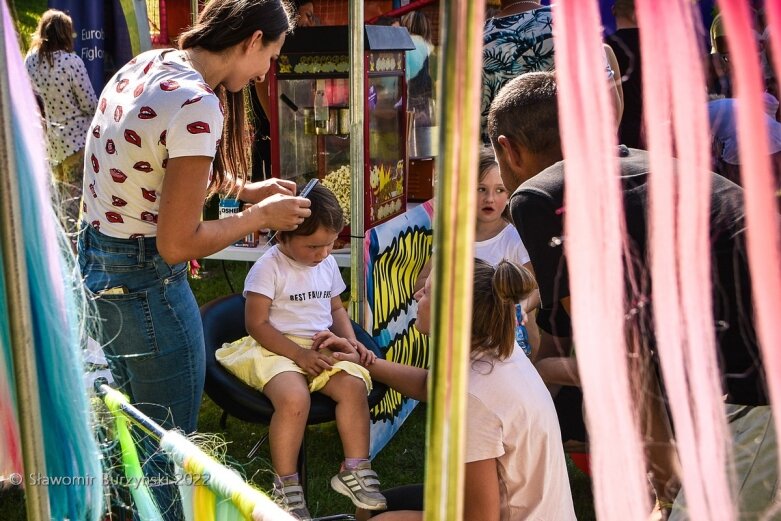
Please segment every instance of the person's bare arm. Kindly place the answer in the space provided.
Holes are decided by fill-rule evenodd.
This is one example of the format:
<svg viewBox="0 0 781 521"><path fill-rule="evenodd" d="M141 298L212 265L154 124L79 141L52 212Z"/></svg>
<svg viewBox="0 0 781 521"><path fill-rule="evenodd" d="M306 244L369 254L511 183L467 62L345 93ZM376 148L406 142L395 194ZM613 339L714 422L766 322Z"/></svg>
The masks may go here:
<svg viewBox="0 0 781 521"><path fill-rule="evenodd" d="M615 53L609 45L603 43L603 48L607 58L608 63L613 71L614 72L611 93L612 93L616 124L620 123L623 114L624 106L624 99L622 83L622 74Z"/></svg>
<svg viewBox="0 0 781 521"><path fill-rule="evenodd" d="M465 467L464 510L463 521L498 521L500 517L500 491L497 467L495 457L489 459L467 463Z"/></svg>
<svg viewBox="0 0 781 521"><path fill-rule="evenodd" d="M284 195L296 195L296 184L292 181L276 178L272 178L266 180L255 182L245 184L240 190L237 197L245 202L252 203L257 203L277 193Z"/></svg>
<svg viewBox="0 0 781 521"><path fill-rule="evenodd" d="M324 370L332 368L327 357L313 350L302 348L273 327L269 321L269 313L272 301L269 297L253 292L247 292L245 308L245 322L247 331L258 343L271 352L290 359L309 374L315 376Z"/></svg>
<svg viewBox="0 0 781 521"><path fill-rule="evenodd" d="M213 158L206 156L187 156L169 159L164 180L157 220L157 245L164 260L170 265L210 255L226 247L245 235L263 228L286 230L295 229L303 219L310 215L310 202L304 198L277 195L273 195L246 210L228 218L210 221L202 221L203 204L206 196L207 182Z"/></svg>
<svg viewBox="0 0 781 521"><path fill-rule="evenodd" d="M367 366L372 379L385 384L404 395L423 402L427 401L427 386L428 370L412 366L402 364L378 358L373 363ZM336 360L345 360L360 363L357 353L334 352L331 357Z"/></svg>
<svg viewBox="0 0 781 521"><path fill-rule="evenodd" d="M331 298L331 311L333 322L331 329L335 334L350 341L353 346L357 339L348 315L341 301L341 297L337 295Z"/></svg>
<svg viewBox="0 0 781 521"><path fill-rule="evenodd" d="M550 357L537 361L534 365L543 381L549 385L557 385L580 386L580 382L577 363L576 359L572 357Z"/></svg>

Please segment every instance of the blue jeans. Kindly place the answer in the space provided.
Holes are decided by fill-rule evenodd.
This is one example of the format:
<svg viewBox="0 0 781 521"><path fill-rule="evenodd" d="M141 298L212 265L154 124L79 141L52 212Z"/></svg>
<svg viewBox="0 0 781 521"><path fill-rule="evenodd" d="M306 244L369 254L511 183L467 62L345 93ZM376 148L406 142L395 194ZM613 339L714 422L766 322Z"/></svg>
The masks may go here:
<svg viewBox="0 0 781 521"><path fill-rule="evenodd" d="M198 307L188 283L186 262L169 266L158 253L155 238L122 239L105 236L87 224L82 224L78 245L79 266L88 292L95 300L97 319L91 334L102 346L110 369L117 385L139 409L166 429L177 428L188 434L196 429L205 376L205 350L202 326ZM181 519L175 484L152 487L156 500L167 519ZM144 453L144 471L147 476L173 477L172 467L162 454L154 455L152 444L146 443L141 445Z"/></svg>

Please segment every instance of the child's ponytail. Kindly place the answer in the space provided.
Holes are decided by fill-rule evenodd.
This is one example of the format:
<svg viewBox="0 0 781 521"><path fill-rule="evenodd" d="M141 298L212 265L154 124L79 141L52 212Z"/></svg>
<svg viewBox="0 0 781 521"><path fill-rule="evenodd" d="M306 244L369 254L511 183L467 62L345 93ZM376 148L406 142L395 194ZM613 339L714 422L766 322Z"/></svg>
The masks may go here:
<svg viewBox="0 0 781 521"><path fill-rule="evenodd" d="M496 268L479 259L475 259L474 272L474 287L472 327L472 358L482 358L483 353L491 358L504 359L512 353L514 345L516 322L515 305L536 288L536 283L532 274L525 268L509 261L501 261Z"/></svg>

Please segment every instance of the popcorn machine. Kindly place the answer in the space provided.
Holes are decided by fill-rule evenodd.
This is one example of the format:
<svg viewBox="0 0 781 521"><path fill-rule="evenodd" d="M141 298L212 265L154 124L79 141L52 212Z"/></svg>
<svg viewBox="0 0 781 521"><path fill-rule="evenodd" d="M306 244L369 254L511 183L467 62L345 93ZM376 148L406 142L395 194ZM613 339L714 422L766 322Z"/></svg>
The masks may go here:
<svg viewBox="0 0 781 521"><path fill-rule="evenodd" d="M348 28L343 26L297 28L286 40L279 58L272 67L270 80L271 124L271 155L272 175L302 183L316 176L335 193L349 223L351 175L350 169ZM365 26L365 113L363 125L365 152L361 175L365 175L364 220L367 229L406 211L407 173L406 135L407 131L405 67L405 51L415 48L405 28L380 26Z"/></svg>

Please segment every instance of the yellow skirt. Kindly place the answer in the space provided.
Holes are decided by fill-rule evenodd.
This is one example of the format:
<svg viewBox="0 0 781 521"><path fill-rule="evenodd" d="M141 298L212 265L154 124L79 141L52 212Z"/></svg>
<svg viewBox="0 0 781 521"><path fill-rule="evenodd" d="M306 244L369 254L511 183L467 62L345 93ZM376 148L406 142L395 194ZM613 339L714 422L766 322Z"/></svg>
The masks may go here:
<svg viewBox="0 0 781 521"><path fill-rule="evenodd" d="M317 377L312 377L288 358L274 353L261 346L254 338L248 336L231 343L226 343L215 352L216 360L235 376L252 387L262 391L265 385L275 376L284 372L295 372L305 375L309 383L310 392L317 392L326 385L332 375L342 371L365 381L368 395L372 388L371 378L367 369L356 363L345 361L339 361L333 364L331 369L321 372ZM285 335L291 340L303 348L311 348L312 340L301 337ZM327 355L329 350L323 350Z"/></svg>

